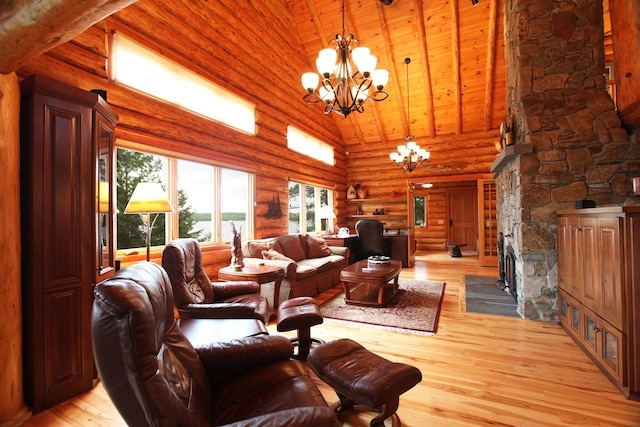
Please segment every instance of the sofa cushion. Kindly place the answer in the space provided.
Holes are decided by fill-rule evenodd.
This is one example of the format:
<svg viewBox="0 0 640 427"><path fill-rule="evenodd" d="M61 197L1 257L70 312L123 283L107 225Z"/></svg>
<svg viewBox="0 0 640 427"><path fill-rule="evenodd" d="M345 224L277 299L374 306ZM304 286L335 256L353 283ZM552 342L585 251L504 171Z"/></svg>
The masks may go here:
<svg viewBox="0 0 640 427"><path fill-rule="evenodd" d="M294 262L295 264L295 261L281 253L275 250L271 249L272 250L264 250L261 252L262 256L263 259L268 260L277 260Z"/></svg>
<svg viewBox="0 0 640 427"><path fill-rule="evenodd" d="M269 238L271 239L252 240L247 242L247 248L249 252L248 256L256 258L262 258L262 250L274 250L278 252L283 253L283 251L277 239L275 238Z"/></svg>
<svg viewBox="0 0 640 427"><path fill-rule="evenodd" d="M310 268L318 272L322 272L330 270L333 268L333 264L329 258L325 257L326 258L311 258L299 261L297 271L299 275L301 268Z"/></svg>
<svg viewBox="0 0 640 427"><path fill-rule="evenodd" d="M309 234L305 235L305 240L307 248L307 258L319 258L332 255L332 252L330 251L326 242L323 238Z"/></svg>
<svg viewBox="0 0 640 427"><path fill-rule="evenodd" d="M288 235L286 236L278 237L278 242L281 248L282 249L277 251L281 253L297 262L306 258L305 252L301 242L301 238L297 235Z"/></svg>

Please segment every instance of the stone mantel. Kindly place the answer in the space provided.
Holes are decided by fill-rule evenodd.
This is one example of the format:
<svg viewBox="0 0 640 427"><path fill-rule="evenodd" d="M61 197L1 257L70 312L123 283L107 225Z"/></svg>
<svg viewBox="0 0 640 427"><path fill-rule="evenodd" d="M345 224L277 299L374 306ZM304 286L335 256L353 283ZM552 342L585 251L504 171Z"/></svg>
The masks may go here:
<svg viewBox="0 0 640 427"><path fill-rule="evenodd" d="M495 177L506 165L519 156L523 154L533 153L533 144L514 144L505 147L498 155L495 160L492 164L490 169L494 176Z"/></svg>

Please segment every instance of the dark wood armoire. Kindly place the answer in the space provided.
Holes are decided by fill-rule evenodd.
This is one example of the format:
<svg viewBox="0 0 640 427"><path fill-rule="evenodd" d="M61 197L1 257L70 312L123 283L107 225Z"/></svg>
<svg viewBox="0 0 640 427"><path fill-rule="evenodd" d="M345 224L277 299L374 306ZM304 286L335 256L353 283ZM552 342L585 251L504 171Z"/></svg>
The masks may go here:
<svg viewBox="0 0 640 427"><path fill-rule="evenodd" d="M24 385L26 402L35 414L91 388L95 379L90 330L90 321L94 284L107 278L114 270L113 230L114 226L114 128L119 118L100 95L37 76L33 76L21 82L21 207Z"/></svg>

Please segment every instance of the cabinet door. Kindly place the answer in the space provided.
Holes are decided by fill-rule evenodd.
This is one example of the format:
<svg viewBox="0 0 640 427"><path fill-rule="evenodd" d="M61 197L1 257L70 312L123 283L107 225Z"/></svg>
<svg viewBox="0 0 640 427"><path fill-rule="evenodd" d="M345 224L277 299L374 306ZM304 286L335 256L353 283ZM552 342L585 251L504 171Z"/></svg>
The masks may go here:
<svg viewBox="0 0 640 427"><path fill-rule="evenodd" d="M557 225L557 236L558 276L559 288L566 290L570 290L571 284L571 274L572 254L569 218L565 217L559 217Z"/></svg>
<svg viewBox="0 0 640 427"><path fill-rule="evenodd" d="M612 327L605 322L603 322L599 325L601 342L601 351L600 358L604 367L623 387L627 387L627 382L625 372L624 353L626 344L624 339L624 335L618 330Z"/></svg>
<svg viewBox="0 0 640 427"><path fill-rule="evenodd" d="M622 329L623 312L622 305L623 300L622 287L622 274L623 268L622 263L621 218L613 217L609 218L598 218L598 222L599 258L595 264L599 266L598 273L600 277L599 286L599 306L596 310L598 314L618 329Z"/></svg>
<svg viewBox="0 0 640 427"><path fill-rule="evenodd" d="M52 406L91 388L93 383L93 358L91 349L90 324L92 290L93 198L93 172L91 134L91 109L73 101L35 93L24 97L22 108L23 123L21 151L22 159L23 295L25 397L35 413Z"/></svg>
<svg viewBox="0 0 640 427"><path fill-rule="evenodd" d="M571 253L571 261L569 266L570 272L570 281L568 284L568 292L576 299L581 300L582 296L582 289L584 281L584 244L583 235L581 227L580 218L576 217L567 218L567 225L569 229L569 250Z"/></svg>
<svg viewBox="0 0 640 427"><path fill-rule="evenodd" d="M581 339L581 322L582 318L579 304L569 295L565 291L561 289L559 293L558 302L558 310L560 322L576 339Z"/></svg>
<svg viewBox="0 0 640 427"><path fill-rule="evenodd" d="M597 220L594 218L581 218L580 222L578 239L581 243L582 249L582 257L578 260L574 259L574 263L578 264L575 268L582 268L582 297L581 302L593 311L598 312L599 301L599 271L598 267L599 261L598 256L597 231Z"/></svg>
<svg viewBox="0 0 640 427"><path fill-rule="evenodd" d="M115 270L115 250L114 245L115 213L114 184L115 155L114 144L114 125L98 113L94 113L94 148L96 152L95 158L97 162L95 179L98 184L96 188L96 223L95 227L96 233L96 242L94 246L96 250L95 275L95 283L99 283L109 277Z"/></svg>

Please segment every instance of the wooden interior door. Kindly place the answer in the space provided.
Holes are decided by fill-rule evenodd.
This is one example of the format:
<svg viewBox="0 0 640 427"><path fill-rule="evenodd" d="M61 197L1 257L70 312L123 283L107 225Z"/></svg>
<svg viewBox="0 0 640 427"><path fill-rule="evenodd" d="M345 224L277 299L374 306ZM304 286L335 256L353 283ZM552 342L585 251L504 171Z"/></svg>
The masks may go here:
<svg viewBox="0 0 640 427"><path fill-rule="evenodd" d="M494 180L486 179L479 179L477 183L478 204L478 209L479 245L478 249L479 257L479 264L482 266L498 266L498 246L496 184Z"/></svg>
<svg viewBox="0 0 640 427"><path fill-rule="evenodd" d="M478 251L477 240L478 233L477 216L477 195L476 191L466 191L450 191L447 195L447 209L449 225L447 240L452 243L463 244L467 245L461 248L466 251Z"/></svg>

